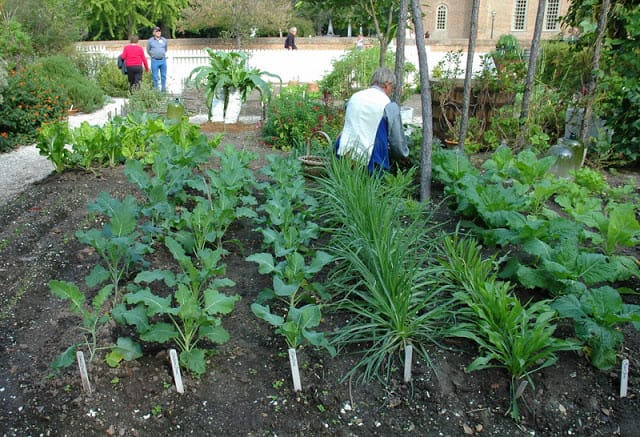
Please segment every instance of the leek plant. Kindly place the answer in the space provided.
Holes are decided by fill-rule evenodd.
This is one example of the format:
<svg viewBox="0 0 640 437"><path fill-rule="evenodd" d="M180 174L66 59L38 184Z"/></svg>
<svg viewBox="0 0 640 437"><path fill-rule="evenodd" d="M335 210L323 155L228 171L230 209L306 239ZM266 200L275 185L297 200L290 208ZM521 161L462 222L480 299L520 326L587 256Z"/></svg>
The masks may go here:
<svg viewBox="0 0 640 437"><path fill-rule="evenodd" d="M410 178L396 178L391 175L370 178L365 167L342 158L330 164L326 179L321 179L317 192L322 197L323 215L333 227L331 247L339 263L338 269L332 276L331 289L345 291L334 308L351 314L350 323L338 329L331 341L340 348L359 345L366 345L361 359L347 376L360 372L359 379L366 381L376 378L389 381L395 356L410 345L428 362L427 345L436 343L446 332L448 323L454 313L453 302L445 288L437 285L435 278L440 274L431 262L431 247L437 239L428 236L430 229L427 218L417 204L406 197Z"/></svg>

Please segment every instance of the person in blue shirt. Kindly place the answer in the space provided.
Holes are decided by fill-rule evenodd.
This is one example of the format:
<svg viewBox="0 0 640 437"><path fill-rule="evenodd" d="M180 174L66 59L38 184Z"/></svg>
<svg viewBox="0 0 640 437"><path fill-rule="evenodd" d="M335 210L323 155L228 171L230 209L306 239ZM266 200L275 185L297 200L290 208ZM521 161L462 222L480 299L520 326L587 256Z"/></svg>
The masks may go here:
<svg viewBox="0 0 640 437"><path fill-rule="evenodd" d="M168 47L167 40L162 36L160 27L155 26L153 30L153 36L148 40L147 47L147 52L151 59L151 69L153 84L154 88L158 89L160 84L160 90L166 92L167 72L166 54Z"/></svg>
<svg viewBox="0 0 640 437"><path fill-rule="evenodd" d="M380 67L373 74L369 88L355 93L347 102L346 109L344 127L335 144L335 151L338 157L346 156L362 161L366 164L370 174L390 170L390 158L401 160L408 158L409 154L407 139L404 132L398 104L390 100L396 81L395 74L386 67Z"/></svg>

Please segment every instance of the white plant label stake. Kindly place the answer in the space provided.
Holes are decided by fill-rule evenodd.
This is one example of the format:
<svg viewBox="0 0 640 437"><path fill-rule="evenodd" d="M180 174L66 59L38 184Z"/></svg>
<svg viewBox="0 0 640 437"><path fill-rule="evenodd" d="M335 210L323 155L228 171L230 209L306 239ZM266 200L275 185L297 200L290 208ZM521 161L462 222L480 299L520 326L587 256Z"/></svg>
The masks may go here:
<svg viewBox="0 0 640 437"><path fill-rule="evenodd" d="M404 376L404 382L407 383L411 381L412 367L412 345L407 345L405 349L405 353Z"/></svg>
<svg viewBox="0 0 640 437"><path fill-rule="evenodd" d="M77 361L80 372L82 384L84 390L87 394L91 394L92 392L91 386L89 381L88 374L83 352L78 350L76 353Z"/></svg>
<svg viewBox="0 0 640 437"><path fill-rule="evenodd" d="M628 380L629 364L629 360L625 358L622 362L621 368L620 391L620 397L623 398L627 396Z"/></svg>
<svg viewBox="0 0 640 437"><path fill-rule="evenodd" d="M170 349L169 352L173 375L177 393L184 394L184 388L181 376L180 368L177 353L175 349Z"/></svg>
<svg viewBox="0 0 640 437"><path fill-rule="evenodd" d="M297 359L296 349L292 348L289 348L288 351L291 370L294 387L294 391L302 391L301 383L298 364Z"/></svg>

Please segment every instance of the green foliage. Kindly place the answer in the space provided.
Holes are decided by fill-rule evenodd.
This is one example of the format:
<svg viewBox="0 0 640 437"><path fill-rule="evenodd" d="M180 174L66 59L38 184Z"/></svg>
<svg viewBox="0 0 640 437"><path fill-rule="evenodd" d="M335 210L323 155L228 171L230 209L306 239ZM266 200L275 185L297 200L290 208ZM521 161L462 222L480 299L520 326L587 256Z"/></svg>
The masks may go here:
<svg viewBox="0 0 640 437"><path fill-rule="evenodd" d="M123 338L119 338L116 345L105 347L98 347L98 330L108 324L112 319L107 303L114 289L112 284L102 287L87 306L87 296L73 283L55 280L50 280L49 285L52 295L69 302L71 311L82 318L80 329L85 333L84 343L76 344L71 346L54 360L51 367L58 369L72 365L75 361L75 351L80 346L85 345L89 352L89 362L91 362L99 349L112 348L112 361L115 353L118 357L117 363L123 359L131 361L142 356L141 347Z"/></svg>
<svg viewBox="0 0 640 437"><path fill-rule="evenodd" d="M404 196L411 179L389 177L370 177L365 167L346 159L331 160L326 177L319 179L320 186L317 190L322 206L322 214L330 228L332 238L329 246L337 261L335 270L331 276L331 288L339 299L335 309L346 312L350 322L336 330L331 342L338 347L356 346L363 354L348 376L360 371L363 381L379 378L388 381L396 354L410 344L426 361L428 357L426 347L445 335L450 317L454 317L450 300L436 281L441 272L436 268L430 267L431 255L438 240L427 237L431 229L421 207L416 209L411 201Z"/></svg>
<svg viewBox="0 0 640 437"><path fill-rule="evenodd" d="M220 169L209 169L206 174L192 179L188 182L188 186L198 191L190 197L197 202L196 206L190 210L185 208L180 212L176 226L180 229L176 235L187 249L199 258L201 251L208 245L212 244L224 254L223 240L229 227L236 221L242 218L256 218L256 213L252 207L258 203L253 192L257 185L254 174L249 167L251 161L256 155L245 151L237 151L232 145L220 150L214 150L213 155L219 162Z"/></svg>
<svg viewBox="0 0 640 437"><path fill-rule="evenodd" d="M194 180L197 169L209 160L213 151L219 144L222 137L218 136L207 142L201 136L198 140L192 139L187 148L172 141L158 141L157 156L149 168L143 162L135 160L127 160L124 171L130 181L140 189L144 199L141 212L150 220L150 233L155 234L161 233L161 229L172 230L178 221L177 211L190 200L190 191L189 184Z"/></svg>
<svg viewBox="0 0 640 437"><path fill-rule="evenodd" d="M472 220L468 225L488 244L519 248L520 256L511 257L502 273L503 277L517 279L525 287L543 289L555 296L572 292L582 292L586 287L626 280L640 273L633 258L621 254L623 249L637 246L639 225L635 218L633 204L612 202L604 208L599 192L592 194L584 187L568 180L555 178L548 172L554 160L547 157L539 160L533 152L526 150L516 155L507 147L500 147L483 165L483 174L474 168L463 154L436 149L433 158L434 176L445 184L445 192L455 198L457 211ZM551 207L554 200L568 217L559 214L556 207Z"/></svg>
<svg viewBox="0 0 640 437"><path fill-rule="evenodd" d="M33 43L31 37L23 28L22 24L14 18L10 18L9 20L3 21L4 26L0 26L0 57L7 61L9 70L14 70L18 65L27 65L34 53Z"/></svg>
<svg viewBox="0 0 640 437"><path fill-rule="evenodd" d="M598 194L601 193L605 193L609 188L609 186L601 172L587 167L582 167L574 172L574 181L580 186L584 187L590 192Z"/></svg>
<svg viewBox="0 0 640 437"><path fill-rule="evenodd" d="M371 78L374 72L380 65L379 59L380 53L379 47L375 47L362 50L352 49L339 59L335 60L332 64L331 72L324 76L319 84L321 89L326 92L334 99L339 101L346 100L356 91L369 87ZM415 86L408 81L408 73L415 70L415 66L408 62L405 65L405 77L403 83L404 85L402 94L404 98L410 94ZM387 51L385 65L393 71L394 67L395 57L393 53Z"/></svg>
<svg viewBox="0 0 640 437"><path fill-rule="evenodd" d="M595 95L584 98L594 98L594 110L605 122L606 126L613 130L611 139L598 139L588 146L602 157L605 163L622 166L635 162L640 155L640 124L636 115L640 110L640 88L636 80L640 73L640 44L637 38L628 38L636 33L640 22L640 8L637 2L625 0L612 3L607 19L607 26L604 30L604 40L601 46L600 70L595 72L597 79L597 89ZM580 37L572 43L579 48L585 47L591 51L596 40L597 21L601 10L601 2L585 1L570 2L569 11L563 19L563 24L580 28ZM591 70L593 61L587 67Z"/></svg>
<svg viewBox="0 0 640 437"><path fill-rule="evenodd" d="M63 120L71 103L67 93L67 89L55 78L51 78L45 70L42 63L29 64L18 70L11 70L7 87L4 91L4 101L0 108L0 137L4 138L4 147L12 147L18 144L25 144L34 141L41 126L46 123Z"/></svg>
<svg viewBox="0 0 640 437"><path fill-rule="evenodd" d="M269 165L261 171L275 182L264 186L266 200L258 210L263 216L254 218L263 237L263 245L270 251L250 255L246 260L256 262L259 266L259 273L271 275L273 287L263 290L251 307L254 314L274 326L277 334L283 334L289 348L298 348L305 341L317 347L325 348L331 355L335 355L335 349L322 332L312 330L320 325L321 317L321 307L318 303L325 290L320 283L313 282L313 278L328 264L333 261L333 257L321 250L315 251L311 246L312 240L319 238L319 226L313 221L318 203L305 190L300 164L297 160L272 155L268 157ZM284 305L284 310L275 307L271 308L265 303L273 300Z"/></svg>
<svg viewBox="0 0 640 437"><path fill-rule="evenodd" d="M276 263L271 253L259 253L247 257L247 261L259 263L259 273L272 275L273 288L265 290L261 293L260 300L264 301L276 298L285 304L285 317L280 316L275 309L257 302L250 306L255 315L276 327L276 333L281 334L285 337L288 347L295 349L302 345L305 340L314 346L325 348L331 355L335 355L335 350L323 333L311 329L319 326L321 321L321 306L314 302L313 287L311 280L323 267L331 262L333 258L325 252L317 251L310 263L306 266L304 257L298 252L291 252L284 256L283 260Z"/></svg>
<svg viewBox="0 0 640 437"><path fill-rule="evenodd" d="M102 107L104 103L104 96L101 89L94 83L81 74L69 57L58 55L43 58L40 62L42 63L42 73L50 77L58 83L65 89L73 107L86 112L91 112Z"/></svg>
<svg viewBox="0 0 640 437"><path fill-rule="evenodd" d="M94 267L90 275L90 285L97 285L109 279L113 288L114 306L120 301L120 284L122 280L126 279L135 268L140 266L144 267L147 263L143 256L152 251L151 247L141 241L141 234L138 229L137 222L140 215L140 208L134 197L128 196L122 201L113 198L103 192L98 197L96 201L88 206L90 211L105 215L107 219L101 229L93 228L86 231L80 230L76 232L77 239L82 243L93 247L102 259L107 268L99 264Z"/></svg>
<svg viewBox="0 0 640 437"><path fill-rule="evenodd" d="M139 29L152 27L160 22L171 30L175 30L180 11L188 6L188 0L167 0L150 4L145 0L79 0L79 7L86 15L89 28L89 38L96 40L101 38L112 39L125 39L132 34L137 34Z"/></svg>
<svg viewBox="0 0 640 437"><path fill-rule="evenodd" d="M264 102L268 101L271 96L271 85L264 80L263 75L282 81L279 76L248 65L249 56L247 52L229 51L216 51L209 48L204 48L209 56L209 65L200 66L193 69L189 76L188 81L192 80L196 87L205 87L205 100L209 109L209 116L211 116L211 104L214 98L226 96L234 89L240 91L242 102L246 101L249 94L254 90L258 90ZM225 109L228 104L225 100Z"/></svg>
<svg viewBox="0 0 640 437"><path fill-rule="evenodd" d="M540 51L540 55L537 64L536 78L546 85L552 88L564 98L570 98L585 88L591 73L591 61L593 54L591 49L585 47L581 48L567 42L555 40L541 42Z"/></svg>
<svg viewBox="0 0 640 437"><path fill-rule="evenodd" d="M201 251L198 264L194 263L177 241L168 236L164 242L183 272L176 274L168 270L143 271L135 278L136 284L151 284L156 281L162 281L166 286L175 291L167 296L154 293L150 287L134 287L134 291L125 296L126 303L137 306L132 309L118 308L117 318L135 326L142 340L161 343L176 342L180 349L179 359L182 366L199 376L206 370L205 350L198 345L206 340L223 345L229 338L229 333L223 328L220 316L229 314L240 297L238 294L229 296L219 291L221 288L235 286L234 282L227 278L219 277L226 272L225 266L220 264L221 252L207 249Z"/></svg>
<svg viewBox="0 0 640 437"><path fill-rule="evenodd" d="M121 70L114 61L109 59L104 62L100 63L98 68L95 74L95 78L98 84L103 91L105 95L124 98L129 96L129 83L126 75L122 74ZM143 87L145 80L145 75L143 75Z"/></svg>
<svg viewBox="0 0 640 437"><path fill-rule="evenodd" d="M618 352L621 348L625 337L619 329L622 324L631 323L636 329L640 329L640 305L624 304L617 290L607 286L601 288L587 290L580 295L571 294L558 298L552 305L561 317L573 319L573 325L577 338L587 347L592 364L596 367L604 370L609 369L616 364Z"/></svg>
<svg viewBox="0 0 640 437"><path fill-rule="evenodd" d="M611 203L607 209L607 215L603 217L598 223L598 227L604 239L604 243L603 247L605 254L612 255L618 251L621 247L633 247L637 246L640 239L640 224L636 218L635 209L634 205L630 204L619 204Z"/></svg>
<svg viewBox="0 0 640 437"><path fill-rule="evenodd" d="M127 89L126 96L128 99L123 108L123 113L128 114L136 112L141 113L166 113L166 108L170 97L165 93L158 89L153 87L151 76L150 74L144 74L139 87L129 94L127 80Z"/></svg>
<svg viewBox="0 0 640 437"><path fill-rule="evenodd" d="M470 238L459 238L458 234L443 239L441 260L445 273L445 281L455 288L462 287L464 291L459 291L453 294L466 307L459 312L460 322L451 330L453 335L473 340L479 347L482 354L466 368L470 371L498 367L506 368L511 377L511 415L516 421L521 420L517 400L521 395L519 388L523 379L532 385L531 374L555 363L559 351L576 349L576 344L552 337L556 327L553 323L556 317L548 301L539 301L525 306L511 293L512 285L506 282L497 281L493 269L495 259L482 260L481 247Z"/></svg>
<svg viewBox="0 0 640 437"><path fill-rule="evenodd" d="M75 42L80 40L84 31L83 14L79 13L80 9L77 0L4 0L3 5L7 14L12 16L16 21L20 22L22 30L29 35L32 47L40 57L62 52Z"/></svg>
<svg viewBox="0 0 640 437"><path fill-rule="evenodd" d="M147 163L152 163L157 155L165 148L177 147L184 150L174 151L178 157L185 157L185 149L215 146L217 140L209 141L200 131L199 126L190 124L186 117L169 123L155 115L132 113L125 118L117 116L100 127L84 122L78 127L70 130L64 123L57 123L44 127L38 136L37 145L41 155L45 156L53 162L58 172L73 168L80 168L88 170L105 165L112 166L118 165L127 158L141 158ZM66 143L73 147L65 147ZM192 155L195 159L196 151Z"/></svg>
<svg viewBox="0 0 640 437"><path fill-rule="evenodd" d="M56 172L60 173L72 166L72 162L71 157L72 153L66 146L70 141L70 134L66 123L58 122L54 122L43 127L38 136L36 146L41 156L46 156L54 165Z"/></svg>
<svg viewBox="0 0 640 437"><path fill-rule="evenodd" d="M504 34L499 36L495 46L496 50L492 54L495 59L501 60L522 60L522 48L520 43L517 37L511 34Z"/></svg>
<svg viewBox="0 0 640 437"><path fill-rule="evenodd" d="M287 151L295 148L304 149L307 139L314 131L324 131L332 138L336 137L342 127L344 114L341 108L329 104L321 99L318 93L308 93L304 86L289 86L282 89L269 103L267 107L267 119L262 128L262 133L265 143L275 148Z"/></svg>
<svg viewBox="0 0 640 437"><path fill-rule="evenodd" d="M523 286L530 288L540 288L546 290L555 295L563 294L569 292L581 292L586 286L615 281L620 279L621 271L625 271L624 264L619 265L622 260L591 252L579 247L574 239L566 238L552 245L533 239L524 246L525 251L536 259L528 266L522 265L517 269L517 276Z"/></svg>

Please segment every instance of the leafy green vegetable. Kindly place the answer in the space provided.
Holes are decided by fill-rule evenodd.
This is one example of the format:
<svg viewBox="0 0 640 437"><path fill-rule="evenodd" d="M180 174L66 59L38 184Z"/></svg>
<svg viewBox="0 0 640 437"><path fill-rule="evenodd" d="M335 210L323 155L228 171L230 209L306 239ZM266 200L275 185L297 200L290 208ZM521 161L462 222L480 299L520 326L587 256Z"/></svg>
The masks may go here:
<svg viewBox="0 0 640 437"><path fill-rule="evenodd" d="M159 280L176 291L172 294L164 297L155 293L148 287L139 287L125 296L126 303L139 306L117 313L120 319L136 326L142 340L163 343L175 341L180 349L179 359L181 365L198 375L205 371L205 350L198 346L204 339L221 345L229 340L229 333L222 327L220 316L232 312L235 302L241 298L238 294L229 296L219 292L221 288L235 286L234 282L226 278L219 278L225 271L225 267L219 264L221 252L208 249L201 250L199 260L200 266L195 265L182 246L174 239L166 237L165 244L182 269L182 273L176 274L167 270L143 271L134 279L137 284L152 283ZM145 308L144 312L140 311L140 305Z"/></svg>
<svg viewBox="0 0 640 437"><path fill-rule="evenodd" d="M595 289L590 289L579 295L571 294L557 298L552 306L558 313L562 317L573 319L573 325L577 338L586 345L589 349L592 364L599 369L608 369L614 366L617 360L617 353L623 343L624 339L622 332L618 329L620 325L631 322L635 329L640 329L640 305L624 304L618 291L611 287L606 286Z"/></svg>

